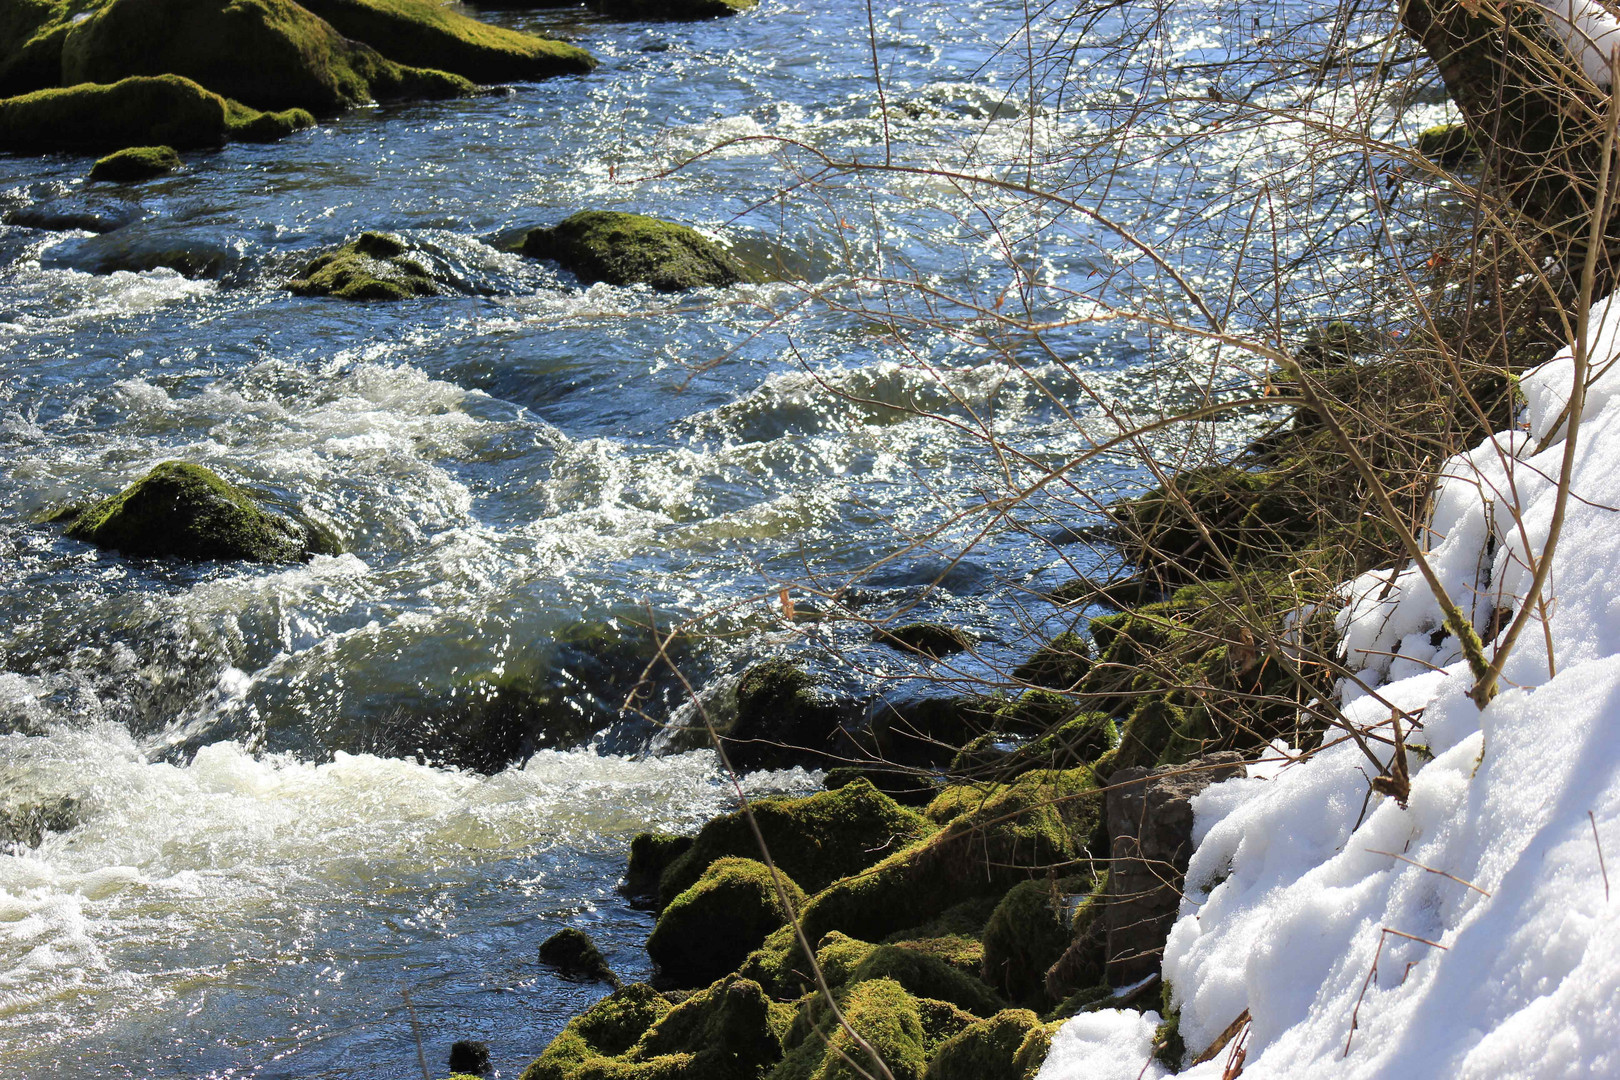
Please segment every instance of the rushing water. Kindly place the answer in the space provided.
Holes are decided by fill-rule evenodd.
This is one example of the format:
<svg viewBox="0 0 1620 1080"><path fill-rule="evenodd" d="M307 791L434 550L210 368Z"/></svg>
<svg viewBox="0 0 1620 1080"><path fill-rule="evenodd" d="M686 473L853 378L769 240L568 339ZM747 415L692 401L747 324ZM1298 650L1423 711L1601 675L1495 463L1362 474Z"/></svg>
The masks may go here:
<svg viewBox="0 0 1620 1080"><path fill-rule="evenodd" d="M1095 230L1080 220L1025 243L1044 212L982 191L1006 231L991 232L941 177L806 182L814 157L754 137L771 135L837 156L952 163L1003 172L1063 135L1051 105L1029 99L1015 42L1027 5L1001 0L907 4L878 14L887 115L876 101L864 3L769 0L753 15L694 26L608 22L571 10L487 12L493 22L574 37L604 61L598 72L467 100L359 110L278 144L191 155L184 174L127 190L85 184L85 158L0 159L0 542L0 813L31 826L0 860L0 1076L69 1078L130 1076L407 1077L418 1070L406 990L435 1070L452 1038L485 1037L510 1077L600 988L564 983L534 964L537 941L566 922L589 928L625 977L645 976L647 918L614 894L629 836L643 827L686 828L727 807L727 788L707 753L646 757L652 723L615 714L646 660L644 625L705 616L680 659L699 683L773 648L851 649L869 678L906 677L916 666L868 645L865 628L784 620L779 583L863 577L866 618L940 616L981 636L984 672L1056 625L1037 590L1074 573L1049 541L1084 515L1040 500L982 536L962 566L946 562L985 522L952 516L1086 445L1098 400L1158 405L1192 393L1145 332L1106 323L1048 335L1061 357L963 312L868 283L811 302L803 286L771 284L676 297L574 282L554 268L502 252L497 240L585 207L629 207L700 225L816 287L853 275L912 277L995 311L1008 257L1034 262L1051 281L1099 272ZM174 457L198 461L337 530L348 552L292 568L136 562L68 541L44 518ZM492 776L450 767L455 752L412 752L497 683L519 685L599 737L592 749L560 744ZM295 298L278 287L303 261L367 228L400 233L462 294L389 305ZM1167 183L1196 195L1212 165L1124 165L1113 180L1150 232ZM1099 499L1129 471L1103 458L1067 479ZM806 790L816 778L797 772L753 777L755 790ZM998 460L985 435L1015 435L1030 463ZM679 702L664 678L644 710L656 721ZM1206 49L1218 18L1177 46Z"/></svg>

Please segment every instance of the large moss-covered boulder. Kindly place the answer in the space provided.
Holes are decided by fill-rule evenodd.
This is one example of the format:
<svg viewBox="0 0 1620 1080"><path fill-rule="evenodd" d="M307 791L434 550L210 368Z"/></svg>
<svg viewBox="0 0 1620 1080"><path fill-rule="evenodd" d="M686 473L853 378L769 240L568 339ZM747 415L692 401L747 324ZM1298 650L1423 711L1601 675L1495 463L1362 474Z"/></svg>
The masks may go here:
<svg viewBox="0 0 1620 1080"><path fill-rule="evenodd" d="M666 977L684 986L702 986L737 968L774 931L785 924L804 899L803 891L786 875L780 875L780 885L786 893L786 905L768 866L751 859L729 856L715 861L692 886L675 897L661 914L646 946L649 954Z"/></svg>
<svg viewBox="0 0 1620 1080"><path fill-rule="evenodd" d="M533 229L526 234L521 250L525 256L555 261L585 283L602 282L619 286L644 283L660 291L680 291L694 288L726 286L757 277L754 273L712 241L692 228L633 213L610 211L580 211L554 226Z"/></svg>
<svg viewBox="0 0 1620 1080"><path fill-rule="evenodd" d="M113 150L127 147L164 145L179 149L215 147L231 139L266 142L314 124L311 114L297 109L265 114L209 91L189 79L173 75L124 78L108 85L86 84L37 91L0 101L0 148L10 151Z"/></svg>
<svg viewBox="0 0 1620 1080"><path fill-rule="evenodd" d="M660 881L671 864L692 847L693 837L656 832L641 832L632 839L625 875L620 891L637 902L657 901Z"/></svg>
<svg viewBox="0 0 1620 1080"><path fill-rule="evenodd" d="M1071 770L1030 772L1013 783L953 796L956 814L943 830L894 854L864 872L845 878L813 896L800 917L807 936L814 941L833 929L872 942L933 920L953 904L975 897L998 895L1022 879L1056 865L1069 864L1099 842L1103 800L1089 768Z"/></svg>
<svg viewBox="0 0 1620 1080"><path fill-rule="evenodd" d="M115 0L73 28L63 44L63 82L112 82L129 76L171 73L189 77L208 89L260 109L300 108L325 115L374 100L457 97L473 92L473 85L457 75L397 64L370 47L348 39L323 20L290 0Z"/></svg>
<svg viewBox="0 0 1620 1080"><path fill-rule="evenodd" d="M854 967L846 981L851 985L875 979L889 978L898 982L909 992L916 996L945 1001L978 1016L989 1016L1005 1005L982 981L964 973L945 959L913 944L898 943L873 947Z"/></svg>
<svg viewBox="0 0 1620 1080"><path fill-rule="evenodd" d="M60 80L62 43L71 25L70 21L78 8L88 5L88 0L78 4L70 0L6 0L0 7L0 95L19 94L59 85Z"/></svg>
<svg viewBox="0 0 1620 1080"><path fill-rule="evenodd" d="M934 1038L942 1033L938 1013L954 1014L955 1024L946 1019L945 1026L962 1029L973 1019L943 1003L931 1003L913 996L893 979L873 979L840 992L840 1006L844 1019L877 1053L895 1080L921 1080ZM879 1075L869 1055L850 1036L818 998L808 999L788 1038L794 1048L770 1076L771 1080L853 1080L864 1075ZM930 1005L944 1005L944 1010L932 1009Z"/></svg>
<svg viewBox="0 0 1620 1080"><path fill-rule="evenodd" d="M449 72L483 85L589 72L597 65L591 54L576 46L483 23L450 6L428 0L300 0L302 6L328 22L344 36L366 44L396 63Z"/></svg>
<svg viewBox="0 0 1620 1080"><path fill-rule="evenodd" d="M174 557L197 560L244 560L266 562L300 562L323 547L323 540L310 529L259 507L249 495L202 466L175 461L160 464L125 490L82 511L69 526L66 535L129 555Z"/></svg>
<svg viewBox="0 0 1620 1080"><path fill-rule="evenodd" d="M420 262L406 257L408 248L399 238L383 233L368 232L344 246L316 258L284 287L299 296L317 296L360 301L395 301L415 297L439 295L441 287Z"/></svg>
<svg viewBox="0 0 1620 1080"><path fill-rule="evenodd" d="M569 1080L585 1066L624 1054L637 1044L650 1028L673 1010L673 1004L646 983L635 983L617 990L571 1021L522 1075L522 1080Z"/></svg>
<svg viewBox="0 0 1620 1080"><path fill-rule="evenodd" d="M863 779L834 790L799 798L781 797L758 799L751 804L754 818L777 867L813 893L882 859L886 853L934 831L924 817L901 806ZM692 885L711 863L725 856L759 857L760 849L745 815L739 810L708 822L687 850L672 861L662 876L659 889L665 903Z"/></svg>
<svg viewBox="0 0 1620 1080"><path fill-rule="evenodd" d="M925 1080L1032 1080L1044 1059L1052 1025L1043 1025L1035 1013L1021 1009L1007 1009L968 1027L939 1046L924 1073Z"/></svg>
<svg viewBox="0 0 1620 1080"><path fill-rule="evenodd" d="M166 146L132 147L117 151L98 160L89 172L89 180L122 183L138 182L171 174L182 168L182 162L175 150Z"/></svg>
<svg viewBox="0 0 1620 1080"><path fill-rule="evenodd" d="M522 1074L522 1080L717 1080L757 1080L782 1058L782 1036L792 1019L792 1008L771 1002L756 982L729 977L673 1006L642 984L624 988L573 1021Z"/></svg>
<svg viewBox="0 0 1620 1080"><path fill-rule="evenodd" d="M1036 879L1016 884L998 904L983 934L982 974L984 981L1017 1003L1039 1007L1046 1007L1046 975L1071 943L1072 902L1082 885L1089 886L1091 882L1042 880Z"/></svg>
<svg viewBox="0 0 1620 1080"><path fill-rule="evenodd" d="M757 7L758 0L591 0L591 6L614 17L650 20L692 20L731 16Z"/></svg>

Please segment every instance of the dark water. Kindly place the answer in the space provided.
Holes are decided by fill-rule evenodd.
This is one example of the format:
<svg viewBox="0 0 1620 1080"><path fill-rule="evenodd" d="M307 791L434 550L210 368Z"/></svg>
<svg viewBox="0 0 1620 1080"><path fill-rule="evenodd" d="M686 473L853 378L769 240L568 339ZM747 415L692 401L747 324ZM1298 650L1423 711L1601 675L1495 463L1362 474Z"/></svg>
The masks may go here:
<svg viewBox="0 0 1620 1080"><path fill-rule="evenodd" d="M645 624L690 623L680 663L699 685L778 647L827 656L870 637L861 622L788 623L776 591L783 582L863 583L861 619L945 617L984 639L962 671L982 676L1068 623L1038 596L1091 559L1051 542L1138 473L1119 455L1095 458L1005 516L974 511L1114 431L1106 410L1151 410L1195 402L1211 356L1138 325L1093 321L1095 302L1152 282L1119 237L1005 188L972 191L940 175L826 174L819 157L968 169L1018 182L1073 183L1073 150L1120 96L1116 72L1046 67L1032 99L1025 56L1072 31L1048 12L1021 46L1022 2L917 3L877 12L885 112L873 84L864 3L765 3L753 15L696 26L614 23L571 11L488 12L492 22L574 37L604 61L598 72L462 101L359 110L278 144L191 155L184 174L127 190L84 183L85 158L1 159L0 313L0 811L44 811L44 840L0 856L0 1076L408 1077L417 1069L402 989L410 989L433 1068L455 1037L486 1037L509 1077L600 990L561 982L533 963L537 941L570 921L595 933L622 975L644 976L646 919L614 894L629 835L645 827L690 828L729 803L711 756L642 753L678 698L665 678L640 719L614 717L644 661ZM349 551L294 568L144 564L85 548L36 521L67 504L109 493L168 458L197 460L338 531ZM677 296L577 283L554 268L500 252L496 239L585 207L626 207L700 225L799 281ZM493 777L417 761L413 741L499 682L537 691L583 730L607 728L592 748L548 750ZM297 298L278 287L303 261L364 229L395 231L459 286L460 295L379 306ZM1238 134L1188 155L1168 130L1106 180L1145 236L1173 232L1165 201L1215 190L1277 148ZM904 659L864 645L852 653L867 686L924 674ZM1219 49L1224 15L1215 7L1164 45L1192 56ZM808 789L815 778L792 772L753 778L756 791ZM1000 311L1056 325L1039 338L997 320ZM30 227L65 213L106 232ZM1212 243L1199 256L1213 274L1232 256Z"/></svg>

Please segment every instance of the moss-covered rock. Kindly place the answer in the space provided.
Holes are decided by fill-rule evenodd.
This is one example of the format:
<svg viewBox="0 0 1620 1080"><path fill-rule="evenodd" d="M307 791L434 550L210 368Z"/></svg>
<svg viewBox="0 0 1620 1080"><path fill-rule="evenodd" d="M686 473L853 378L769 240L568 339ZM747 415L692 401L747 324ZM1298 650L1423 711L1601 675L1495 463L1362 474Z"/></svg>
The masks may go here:
<svg viewBox="0 0 1620 1080"><path fill-rule="evenodd" d="M660 291L680 291L693 288L726 286L758 276L712 241L692 228L633 213L609 211L580 211L554 226L532 229L521 244L524 256L555 261L585 283L605 282L614 285L647 284Z"/></svg>
<svg viewBox="0 0 1620 1080"><path fill-rule="evenodd" d="M1044 1001L1060 1002L1087 988L1106 987L1107 941L1107 891L1109 875L1105 873L1092 884L1090 892L1076 901L1067 919L1068 944L1044 974Z"/></svg>
<svg viewBox="0 0 1620 1080"><path fill-rule="evenodd" d="M61 47L76 5L65 0L7 0L0 8L0 95L19 94L58 85L61 73Z"/></svg>
<svg viewBox="0 0 1620 1080"><path fill-rule="evenodd" d="M66 535L129 555L174 557L198 560L244 560L266 562L299 562L314 552L311 534L301 525L261 509L247 494L200 465L172 461L163 463L121 492L86 509L70 524Z"/></svg>
<svg viewBox="0 0 1620 1080"><path fill-rule="evenodd" d="M590 0L592 6L603 13L617 17L647 20L696 20L736 15L756 7L759 0Z"/></svg>
<svg viewBox="0 0 1620 1080"><path fill-rule="evenodd" d="M232 139L264 141L314 124L313 116L299 109L270 115L225 99L188 79L173 75L125 78L109 85L87 84L40 90L0 101L0 144L12 151L111 150L134 146L166 145L178 149L213 147Z"/></svg>
<svg viewBox="0 0 1620 1080"><path fill-rule="evenodd" d="M684 986L705 985L738 967L772 932L785 924L793 912L785 905L769 868L755 860L728 856L711 863L697 882L674 898L663 911L647 943L648 952L664 976ZM790 878L781 874L781 885L786 891L788 905L795 909L803 904L804 894Z"/></svg>
<svg viewBox="0 0 1620 1080"><path fill-rule="evenodd" d="M1012 672L1012 677L1019 682L1059 691L1072 689L1082 680L1090 666L1091 656L1089 643L1075 632L1064 632L1036 651L1031 657Z"/></svg>
<svg viewBox="0 0 1620 1080"><path fill-rule="evenodd" d="M854 749L846 730L857 724L864 712L863 702L834 696L820 680L808 672L801 663L785 655L762 660L745 670L735 688L735 713L716 724L716 732L731 764L741 771L801 766L819 768L833 759L844 760ZM708 741L708 732L702 732L704 746Z"/></svg>
<svg viewBox="0 0 1620 1080"><path fill-rule="evenodd" d="M693 837L651 832L641 832L632 839L625 878L620 890L631 899L656 901L660 881L671 864L690 849L693 843Z"/></svg>
<svg viewBox="0 0 1620 1080"><path fill-rule="evenodd" d="M923 949L901 944L873 946L859 961L842 981L850 985L875 979L888 978L897 981L909 992L916 996L949 1002L977 1016L989 1016L1006 1005L980 980L964 973L944 959Z"/></svg>
<svg viewBox="0 0 1620 1080"><path fill-rule="evenodd" d="M876 979L856 985L844 995L840 1006L846 1022L875 1050L895 1080L921 1080L930 1047L919 1000L892 979ZM815 1008L812 1001L814 1031L800 1035L796 1048L770 1076L770 1080L855 1080L863 1074L875 1075L874 1062L833 1019L829 1010Z"/></svg>
<svg viewBox="0 0 1620 1080"><path fill-rule="evenodd" d="M1070 901L1082 883L1074 881L1032 880L1015 885L998 904L984 931L982 979L1016 1003L1039 1007L1047 1006L1045 976L1050 967L1060 959L1072 939Z"/></svg>
<svg viewBox="0 0 1620 1080"><path fill-rule="evenodd" d="M259 109L304 109L324 115L374 100L457 97L472 93L473 85L457 75L395 64L370 47L344 37L328 23L290 0L113 0L94 15L72 27L63 45L62 70L64 83L111 82L130 76L172 74L188 77L208 89Z"/></svg>
<svg viewBox="0 0 1620 1080"><path fill-rule="evenodd" d="M341 35L370 46L395 63L449 72L480 84L489 84L540 79L558 75L589 73L597 63L587 51L572 45L483 23L449 6L424 0L302 0L301 5L334 26Z"/></svg>
<svg viewBox="0 0 1620 1080"><path fill-rule="evenodd" d="M1479 157L1479 147L1465 124L1459 122L1432 126L1420 132L1415 142L1416 151L1444 169L1454 169Z"/></svg>
<svg viewBox="0 0 1620 1080"><path fill-rule="evenodd" d="M938 833L892 855L865 872L841 880L813 896L800 918L807 935L812 941L835 929L864 940L877 940L932 920L953 904L976 896L997 895L1034 871L1073 861L1099 840L1102 802L1091 770L1082 768L1059 772L1033 771L1011 784L989 786L973 800L957 798L959 813Z"/></svg>
<svg viewBox="0 0 1620 1080"><path fill-rule="evenodd" d="M617 990L571 1021L522 1074L522 1080L569 1080L583 1067L597 1059L616 1057L629 1051L653 1025L673 1011L672 1004L648 984L636 983Z"/></svg>
<svg viewBox="0 0 1620 1080"><path fill-rule="evenodd" d="M175 150L166 146L125 148L96 161L89 174L89 180L123 183L137 182L171 174L182 168L182 162Z"/></svg>
<svg viewBox="0 0 1620 1080"><path fill-rule="evenodd" d="M589 935L575 928L569 927L556 932L539 945L538 954L540 963L554 968L566 978L579 981L601 981L617 988L621 983Z"/></svg>
<svg viewBox="0 0 1620 1080"><path fill-rule="evenodd" d="M876 790L868 781L858 780L841 788L800 798L778 797L755 800L750 807L775 864L792 879L813 893L880 860L887 852L932 832L929 822ZM660 883L660 894L667 902L692 885L712 862L725 856L759 857L758 844L743 812L737 811L710 821L700 830L689 850L671 862Z"/></svg>
<svg viewBox="0 0 1620 1080"><path fill-rule="evenodd" d="M569 1024L523 1074L524 1080L756 1080L782 1057L782 1035L792 1020L792 1008L770 1002L756 982L728 977L674 1006L641 983L620 990Z"/></svg>
<svg viewBox="0 0 1620 1080"><path fill-rule="evenodd" d="M475 1040L459 1040L451 1045L448 1060L448 1064L453 1074L481 1077L489 1072L491 1066L489 1050L487 1043Z"/></svg>
<svg viewBox="0 0 1620 1080"><path fill-rule="evenodd" d="M951 773L956 776L1009 778L1035 768L1064 769L1094 762L1117 746L1120 737L1116 723L1106 713L1088 712L1074 717L1037 739L1016 744L999 735L983 735L963 747L951 762Z"/></svg>
<svg viewBox="0 0 1620 1080"><path fill-rule="evenodd" d="M941 1045L929 1063L925 1073L925 1080L1029 1080L1028 1061L1019 1061L1019 1055L1032 1031L1043 1026L1036 1013L1021 1009L1007 1009L970 1026Z"/></svg>
<svg viewBox="0 0 1620 1080"><path fill-rule="evenodd" d="M361 301L394 301L414 297L439 295L441 288L421 262L405 257L408 248L400 239L387 234L368 232L340 248L318 257L284 287L299 296L318 296Z"/></svg>
<svg viewBox="0 0 1620 1080"><path fill-rule="evenodd" d="M873 640L901 651L936 659L964 651L972 646L973 638L961 630L938 623L920 622L874 631Z"/></svg>

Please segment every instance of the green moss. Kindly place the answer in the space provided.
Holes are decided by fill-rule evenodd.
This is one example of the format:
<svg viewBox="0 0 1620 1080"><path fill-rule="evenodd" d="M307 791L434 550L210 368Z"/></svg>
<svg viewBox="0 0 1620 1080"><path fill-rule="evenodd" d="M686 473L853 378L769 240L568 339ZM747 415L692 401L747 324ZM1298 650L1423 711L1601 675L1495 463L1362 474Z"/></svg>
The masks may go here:
<svg viewBox="0 0 1620 1080"><path fill-rule="evenodd" d="M981 980L965 974L946 961L928 952L898 944L875 946L850 971L846 981L851 984L884 978L893 979L915 996L949 1002L977 1016L988 1016L1005 1005Z"/></svg>
<svg viewBox="0 0 1620 1080"><path fill-rule="evenodd" d="M398 238L385 234L367 232L343 247L318 257L284 287L300 296L319 296L358 301L395 301L413 297L438 295L440 287L419 262L403 257L407 247Z"/></svg>
<svg viewBox="0 0 1620 1080"><path fill-rule="evenodd" d="M965 974L978 978L982 970L983 945L973 934L981 933L993 901L987 899L982 903L969 902L975 913L963 920L964 925L950 925L951 920L943 918L930 926L908 929L891 936L889 942L899 947L931 956Z"/></svg>
<svg viewBox="0 0 1620 1080"><path fill-rule="evenodd" d="M1067 605L1078 603L1095 604L1121 609L1135 607L1162 599L1162 590L1145 575L1138 574L1119 580L1103 581L1086 577L1077 578L1060 585L1047 594L1053 601Z"/></svg>
<svg viewBox="0 0 1620 1080"><path fill-rule="evenodd" d="M1479 158L1479 147L1465 124L1460 122L1433 126L1421 131L1414 144L1416 151L1442 168L1450 170Z"/></svg>
<svg viewBox="0 0 1620 1080"><path fill-rule="evenodd" d="M758 276L694 229L637 214L607 211L580 211L555 226L532 229L525 238L521 249L526 256L556 261L585 283L605 282L616 286L645 283L660 291L679 291L693 288L726 286Z"/></svg>
<svg viewBox="0 0 1620 1080"><path fill-rule="evenodd" d="M835 929L864 940L876 940L936 918L952 904L978 896L998 895L1031 872L1074 860L1099 838L1102 801L1091 771L1085 768L1058 772L1038 771L984 791L973 806L964 801L960 812L937 834L896 853L863 873L843 879L813 896L800 920L812 941Z"/></svg>
<svg viewBox="0 0 1620 1080"><path fill-rule="evenodd" d="M1066 631L1041 648L1027 661L1013 671L1012 677L1018 681L1055 690L1070 690L1078 684L1090 668L1090 645L1076 633Z"/></svg>
<svg viewBox="0 0 1620 1080"><path fill-rule="evenodd" d="M842 1005L845 1018L878 1054L895 1080L921 1080L926 1062L927 1047L922 1015L916 999L893 979L878 979L859 984L850 990ZM865 1051L859 1048L842 1028L835 1028L828 1035L820 1067L814 1074L817 1080L857 1080L861 1075L856 1066L871 1072L874 1064Z"/></svg>
<svg viewBox="0 0 1620 1080"><path fill-rule="evenodd" d="M659 20L696 20L735 15L756 7L759 0L591 0L592 6L607 14L624 18Z"/></svg>
<svg viewBox="0 0 1620 1080"><path fill-rule="evenodd" d="M662 833L644 832L638 834L632 839L623 890L628 895L635 897L656 897L660 880L673 862L692 847L693 838Z"/></svg>
<svg viewBox="0 0 1620 1080"><path fill-rule="evenodd" d="M653 1025L625 1056L633 1069L604 1074L624 1077L662 1076L679 1077L683 1080L754 1080L782 1058L782 1036L792 1019L794 1009L771 1002L757 982L729 977L688 998Z"/></svg>
<svg viewBox="0 0 1620 1080"><path fill-rule="evenodd" d="M991 735L982 736L962 748L951 764L952 773L959 776L993 775L1007 779L1034 768L1063 769L1093 762L1117 747L1120 737L1117 725L1103 712L1087 712L1069 719L1039 738L1020 746L1010 746L1003 736Z"/></svg>
<svg viewBox="0 0 1620 1080"><path fill-rule="evenodd" d="M153 77L132 77L107 85L88 84L37 91L0 101L0 143L13 151L111 150L134 146L167 146L182 150L218 146L245 130L264 125L263 115L208 91L193 81L172 74Z"/></svg>
<svg viewBox="0 0 1620 1080"><path fill-rule="evenodd" d="M245 560L267 562L301 561L309 553L308 538L301 526L260 509L248 495L201 466L174 461L162 463L122 492L85 510L68 529L66 535L129 555L166 556L199 560Z"/></svg>
<svg viewBox="0 0 1620 1080"><path fill-rule="evenodd" d="M888 629L874 630L873 640L904 652L909 652L932 658L938 658L967 650L972 646L973 640L970 636L955 628L936 623L919 622Z"/></svg>
<svg viewBox="0 0 1620 1080"><path fill-rule="evenodd" d="M0 95L19 94L57 86L61 79L61 49L73 17L97 6L100 0L7 0L0 8Z"/></svg>
<svg viewBox="0 0 1620 1080"><path fill-rule="evenodd" d="M1090 883L1069 879L1063 884L1050 880L1030 880L1014 886L1000 902L984 930L983 979L1013 1002L1036 1007L1047 1006L1045 979L1047 971L1063 954L1071 942L1070 897L1084 886L1088 891Z"/></svg>
<svg viewBox="0 0 1620 1080"><path fill-rule="evenodd" d="M450 72L482 85L590 72L597 62L587 51L568 44L486 24L447 6L425 0L306 0L301 5L330 23L341 35L366 44L396 63Z"/></svg>
<svg viewBox="0 0 1620 1080"><path fill-rule="evenodd" d="M1024 1069L1014 1062L1030 1033L1042 1025L1035 1013L1020 1009L1007 1009L970 1026L942 1044L929 1063L925 1074L926 1080L1023 1080Z"/></svg>
<svg viewBox="0 0 1620 1080"><path fill-rule="evenodd" d="M1048 1054L1054 1037L1062 1023L1050 1022L1030 1029L1015 1055L1013 1062L1015 1073L1021 1080L1034 1080Z"/></svg>
<svg viewBox="0 0 1620 1080"><path fill-rule="evenodd" d="M262 112L228 99L226 120L229 137L236 141L260 143L274 142L294 132L315 126L314 116L306 110L297 108L278 111Z"/></svg>
<svg viewBox="0 0 1620 1080"><path fill-rule="evenodd" d="M167 146L128 147L101 158L94 164L89 174L89 180L124 183L135 182L167 175L177 171L183 166L176 151Z"/></svg>
<svg viewBox="0 0 1620 1080"><path fill-rule="evenodd" d="M838 789L800 798L765 798L751 803L752 813L776 866L813 893L880 860L888 851L932 832L929 822L876 790L868 781L859 780ZM737 811L708 822L698 834L689 850L671 863L660 884L660 896L667 901L690 886L715 859L730 855L756 857L761 853L744 813Z"/></svg>
<svg viewBox="0 0 1620 1080"><path fill-rule="evenodd" d="M674 898L661 915L647 943L648 952L665 976L687 986L704 985L737 968L772 932L784 924L792 913L783 905L768 868L755 860L728 856L713 862L695 884ZM803 893L796 884L783 876L790 903L796 907L803 903Z"/></svg>
<svg viewBox="0 0 1620 1080"><path fill-rule="evenodd" d="M1061 954L1044 973L1044 1000L1048 1002L1064 998L1071 999L1076 989L1105 985L1107 954L1107 928L1104 916L1107 903L1107 887L1108 875L1105 873L1092 884L1090 892L1076 903L1068 916L1066 930L1069 939Z"/></svg>
<svg viewBox="0 0 1620 1080"><path fill-rule="evenodd" d="M619 989L571 1021L524 1072L520 1080L570 1080L581 1066L593 1058L619 1056L630 1050L653 1025L672 1010L671 1004L649 985L638 983Z"/></svg>
<svg viewBox="0 0 1620 1080"><path fill-rule="evenodd" d="M62 46L63 82L108 82L130 76L172 73L190 78L208 89L259 109L305 109L321 115L373 100L464 96L474 90L472 84L458 76L396 64L369 47L345 38L329 24L290 0L115 0L73 28Z"/></svg>

